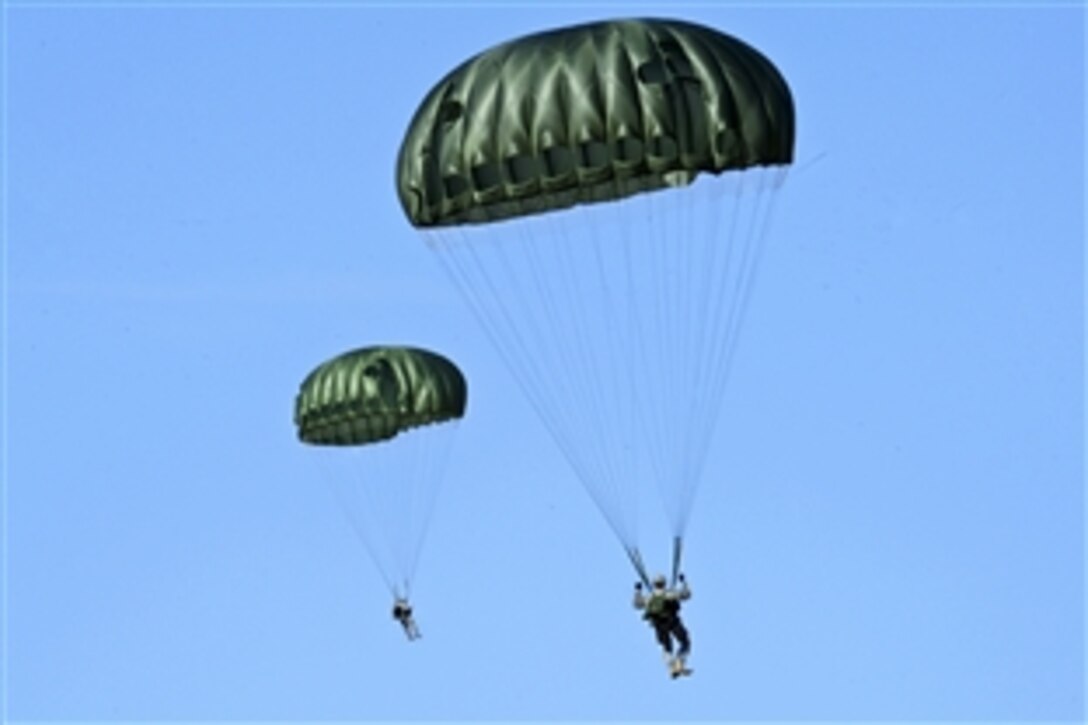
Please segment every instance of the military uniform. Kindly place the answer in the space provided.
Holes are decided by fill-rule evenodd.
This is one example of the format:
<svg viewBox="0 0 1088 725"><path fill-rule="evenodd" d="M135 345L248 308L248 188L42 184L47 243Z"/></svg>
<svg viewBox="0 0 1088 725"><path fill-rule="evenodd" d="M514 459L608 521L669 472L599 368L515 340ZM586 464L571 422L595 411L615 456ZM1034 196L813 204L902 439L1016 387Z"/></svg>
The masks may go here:
<svg viewBox="0 0 1088 725"><path fill-rule="evenodd" d="M643 618L649 622L654 629L657 640L662 647L671 673L674 678L691 672L686 667L686 659L690 651L690 637L680 617L681 602L691 598L691 591L684 577L681 577L681 587L677 589L666 588L665 578L660 576L655 579L653 588L648 596L644 594L641 585L637 585L633 603L635 608L643 611ZM674 647L673 638L679 645L678 652L673 656Z"/></svg>

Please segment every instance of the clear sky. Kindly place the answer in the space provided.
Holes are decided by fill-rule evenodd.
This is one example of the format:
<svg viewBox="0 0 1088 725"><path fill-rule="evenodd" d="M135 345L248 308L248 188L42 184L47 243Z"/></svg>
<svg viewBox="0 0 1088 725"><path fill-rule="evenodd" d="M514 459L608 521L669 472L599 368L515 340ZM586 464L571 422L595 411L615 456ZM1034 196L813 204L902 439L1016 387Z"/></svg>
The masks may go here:
<svg viewBox="0 0 1088 725"><path fill-rule="evenodd" d="M4 11L5 286L3 704L10 720L315 720L319 719L1082 720L1085 712L1084 380L1085 14L1082 6L958 7L651 5L442 5L8 2ZM394 192L394 161L404 129L423 93L461 59L514 36L594 18L667 15L708 24L746 40L771 58L790 82L798 113L797 165L782 191L689 530L686 568L696 595L684 609L694 642L692 678L668 680L650 630L628 605L633 575L615 538L436 260L405 220ZM414 598L425 639L409 645L389 617L389 593L295 433L290 414L300 379L322 359L355 346L392 341L421 344L454 358L469 378L470 406L455 440L420 564ZM666 536L645 531L652 566L665 566Z"/></svg>

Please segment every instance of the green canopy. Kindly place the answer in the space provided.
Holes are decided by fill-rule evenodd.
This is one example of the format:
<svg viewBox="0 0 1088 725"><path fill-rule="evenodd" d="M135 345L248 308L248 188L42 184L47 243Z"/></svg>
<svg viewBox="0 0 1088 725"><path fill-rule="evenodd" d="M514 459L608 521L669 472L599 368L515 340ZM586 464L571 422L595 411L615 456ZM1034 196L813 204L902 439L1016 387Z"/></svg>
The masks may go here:
<svg viewBox="0 0 1088 725"><path fill-rule="evenodd" d="M467 390L464 377L453 363L438 354L417 348L381 346L363 348L343 354L324 363L309 374L302 384L296 400L294 417L300 441L317 445L360 445L389 439L410 428L462 417L465 410Z"/></svg>
<svg viewBox="0 0 1088 725"><path fill-rule="evenodd" d="M460 65L435 85L418 108L405 135L398 158L397 183L401 204L412 225L425 227L489 221L568 207L576 204L622 198L641 191L689 183L697 174L791 163L795 128L792 97L782 76L766 57L740 40L700 25L672 20L640 19L591 23L535 34L494 47Z"/></svg>

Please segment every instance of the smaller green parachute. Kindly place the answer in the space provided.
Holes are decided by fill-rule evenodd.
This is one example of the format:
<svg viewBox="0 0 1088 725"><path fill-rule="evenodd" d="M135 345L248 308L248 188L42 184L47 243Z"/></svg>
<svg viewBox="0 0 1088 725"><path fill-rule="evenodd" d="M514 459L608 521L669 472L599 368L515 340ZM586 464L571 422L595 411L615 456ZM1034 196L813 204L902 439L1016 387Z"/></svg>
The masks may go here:
<svg viewBox="0 0 1088 725"><path fill-rule="evenodd" d="M381 346L361 348L338 356L322 364L310 373L302 383L296 401L294 418L301 442L316 445L355 446L387 440L410 428L462 418L466 406L467 390L464 376L451 361L435 353L411 347Z"/></svg>

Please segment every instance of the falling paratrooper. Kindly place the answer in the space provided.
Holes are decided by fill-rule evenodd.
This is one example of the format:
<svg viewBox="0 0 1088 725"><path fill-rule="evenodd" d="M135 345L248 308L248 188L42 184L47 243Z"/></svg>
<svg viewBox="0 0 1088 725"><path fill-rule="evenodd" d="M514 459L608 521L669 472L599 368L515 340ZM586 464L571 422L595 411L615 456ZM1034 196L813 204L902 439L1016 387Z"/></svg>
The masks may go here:
<svg viewBox="0 0 1088 725"><path fill-rule="evenodd" d="M369 551L394 600L393 612L410 641L420 637L409 601L417 563L457 423L464 415L468 391L463 374L450 360L431 351L405 346L364 347L339 355L319 365L303 380L296 398L294 418L300 442L320 448L320 461L353 529Z"/></svg>

